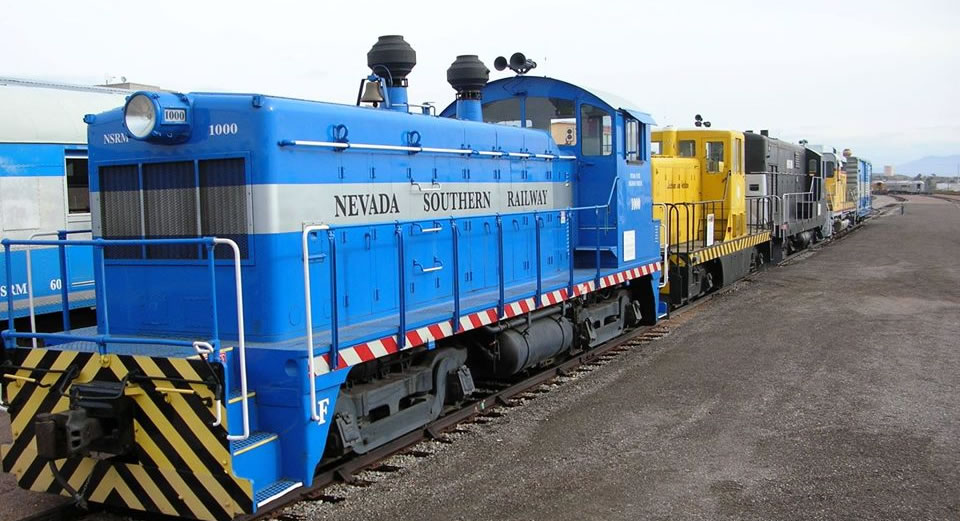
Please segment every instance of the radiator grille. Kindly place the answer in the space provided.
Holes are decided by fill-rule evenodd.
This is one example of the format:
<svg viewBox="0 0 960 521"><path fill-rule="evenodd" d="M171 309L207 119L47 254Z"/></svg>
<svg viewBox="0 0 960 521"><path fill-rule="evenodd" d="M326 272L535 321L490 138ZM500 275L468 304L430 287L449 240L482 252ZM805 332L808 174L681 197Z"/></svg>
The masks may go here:
<svg viewBox="0 0 960 521"><path fill-rule="evenodd" d="M172 163L151 163L142 165L143 205L145 236L149 238L185 238L198 237L197 193L193 162L176 162ZM196 245L156 245L147 247L147 258L156 259L186 259L197 258L199 249Z"/></svg>
<svg viewBox="0 0 960 521"><path fill-rule="evenodd" d="M100 176L101 218L103 237L111 239L130 239L141 238L139 174L137 165L105 166L99 169ZM112 246L105 249L105 257L110 258L137 258L142 250L139 246Z"/></svg>
<svg viewBox="0 0 960 521"><path fill-rule="evenodd" d="M111 239L146 238L193 238L201 236L214 236L233 239L239 245L243 259L249 256L248 231L248 207L244 158L152 163L100 167L101 217L103 237ZM205 249L194 245L156 245L147 247L112 247L107 249L107 258L196 259L205 257ZM232 251L221 247L216 250L217 258L232 258Z"/></svg>
<svg viewBox="0 0 960 521"><path fill-rule="evenodd" d="M244 255L248 248L247 227L248 221L243 159L224 159L200 162L199 167L200 195L200 208L203 216L201 234L205 236L214 236L232 239L236 242ZM219 248L214 251L217 258L232 258L232 251L225 248Z"/></svg>

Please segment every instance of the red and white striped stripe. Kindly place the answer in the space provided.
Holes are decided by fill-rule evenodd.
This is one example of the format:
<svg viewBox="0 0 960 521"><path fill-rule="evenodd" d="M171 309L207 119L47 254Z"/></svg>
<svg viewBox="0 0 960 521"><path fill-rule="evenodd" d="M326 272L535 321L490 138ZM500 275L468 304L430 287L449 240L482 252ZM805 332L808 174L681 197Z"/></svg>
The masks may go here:
<svg viewBox="0 0 960 521"><path fill-rule="evenodd" d="M567 287L542 294L538 305L533 297L512 302L505 304L502 318L497 316L497 308L493 308L462 316L460 320L460 332L467 331L530 312L537 309L557 304L568 299ZM396 335L392 335L376 340L340 349L337 369L345 368L391 354L399 352ZM423 345L453 335L452 321L445 321L435 324L407 331L403 350ZM657 262L602 277L599 282L600 289L621 284L629 280L652 274L661 269L661 262ZM316 376L330 372L329 353L315 357ZM574 285L573 290L574 297L596 291L596 283L592 280Z"/></svg>

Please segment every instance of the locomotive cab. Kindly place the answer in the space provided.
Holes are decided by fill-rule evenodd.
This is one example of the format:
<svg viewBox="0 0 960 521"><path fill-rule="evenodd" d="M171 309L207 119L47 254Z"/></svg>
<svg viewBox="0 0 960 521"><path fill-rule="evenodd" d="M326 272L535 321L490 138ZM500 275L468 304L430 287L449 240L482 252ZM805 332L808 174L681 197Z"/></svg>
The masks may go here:
<svg viewBox="0 0 960 521"><path fill-rule="evenodd" d="M650 132L655 122L648 114L617 98L606 94L600 95L555 79L520 76L491 82L484 90L483 118L486 123L539 130L553 138L559 149L576 158L576 170L563 182L573 186L572 207L602 206L603 210L579 212L571 217L575 220L575 268L595 267L613 268L627 266L638 258L656 255L659 239L643 233L639 230L653 220L650 177ZM452 115L451 106L442 115Z"/></svg>

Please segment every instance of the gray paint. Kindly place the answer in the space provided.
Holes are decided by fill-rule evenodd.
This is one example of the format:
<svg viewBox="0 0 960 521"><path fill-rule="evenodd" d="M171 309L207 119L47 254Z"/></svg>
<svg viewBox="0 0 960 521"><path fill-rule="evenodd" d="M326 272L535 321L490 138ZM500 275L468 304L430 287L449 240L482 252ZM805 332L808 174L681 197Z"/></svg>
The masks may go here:
<svg viewBox="0 0 960 521"><path fill-rule="evenodd" d="M431 185L416 186L409 183L366 183L291 185L254 185L252 190L254 226L255 234L299 232L305 223L338 225L391 222L397 220L444 219L453 216L458 217L527 212L550 209L562 209L572 205L572 187L563 183L540 182L524 183L442 183L436 192Z"/></svg>

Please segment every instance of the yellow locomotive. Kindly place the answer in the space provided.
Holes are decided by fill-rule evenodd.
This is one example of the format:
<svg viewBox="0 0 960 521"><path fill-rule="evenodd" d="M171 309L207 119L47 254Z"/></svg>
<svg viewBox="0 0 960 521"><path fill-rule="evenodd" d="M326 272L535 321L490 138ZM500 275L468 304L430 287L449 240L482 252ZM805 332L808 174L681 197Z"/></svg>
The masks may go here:
<svg viewBox="0 0 960 521"><path fill-rule="evenodd" d="M652 132L652 169L655 216L661 219L661 243L670 262L662 296L673 308L743 277L764 258L764 244L769 242L774 204L772 200L746 197L744 158L744 134L738 131L707 129L684 130L670 128Z"/></svg>

